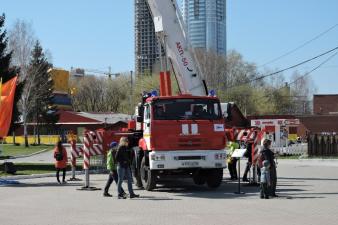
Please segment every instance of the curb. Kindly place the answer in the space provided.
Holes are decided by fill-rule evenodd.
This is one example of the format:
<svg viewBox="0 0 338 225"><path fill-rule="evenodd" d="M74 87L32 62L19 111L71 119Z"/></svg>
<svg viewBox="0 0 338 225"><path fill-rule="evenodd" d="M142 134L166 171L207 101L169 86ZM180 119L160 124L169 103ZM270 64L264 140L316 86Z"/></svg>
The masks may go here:
<svg viewBox="0 0 338 225"><path fill-rule="evenodd" d="M53 151L48 149L43 149L43 150L27 155L25 155L13 156L8 159L13 159L24 158L29 157L43 153L49 151Z"/></svg>
<svg viewBox="0 0 338 225"><path fill-rule="evenodd" d="M28 175L24 175L12 176L2 177L2 179L9 180L18 180L31 179L42 178L51 177L55 177L55 173L48 173L44 174L40 174ZM82 175L85 173L81 171L78 171L74 174L78 175ZM71 171L69 171L65 173L67 176L71 176Z"/></svg>
<svg viewBox="0 0 338 225"><path fill-rule="evenodd" d="M12 176L0 177L1 179L10 180L16 180L31 179L42 178L51 177L55 177L55 172L53 173L38 174L28 175L22 175ZM90 174L105 174L105 172L103 171L90 171ZM83 175L86 173L83 171L77 171L76 170L75 175ZM71 176L72 175L72 171L67 171L66 174L67 176Z"/></svg>

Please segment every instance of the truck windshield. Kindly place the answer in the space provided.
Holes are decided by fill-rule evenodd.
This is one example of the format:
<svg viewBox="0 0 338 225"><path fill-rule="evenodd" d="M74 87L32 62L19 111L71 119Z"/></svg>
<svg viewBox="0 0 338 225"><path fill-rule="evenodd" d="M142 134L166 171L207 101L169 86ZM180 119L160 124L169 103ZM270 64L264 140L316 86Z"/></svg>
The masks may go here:
<svg viewBox="0 0 338 225"><path fill-rule="evenodd" d="M211 99L171 99L169 100L159 100L155 101L153 105L154 119L157 120L181 120L185 119L192 120L214 120L222 118L221 112L220 105L219 101Z"/></svg>

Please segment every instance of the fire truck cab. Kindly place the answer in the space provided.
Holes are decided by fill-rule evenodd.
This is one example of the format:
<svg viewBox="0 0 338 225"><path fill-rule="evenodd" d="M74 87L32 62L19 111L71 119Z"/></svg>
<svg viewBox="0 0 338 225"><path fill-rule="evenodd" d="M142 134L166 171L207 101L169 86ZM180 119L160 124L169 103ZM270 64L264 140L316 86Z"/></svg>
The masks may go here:
<svg viewBox="0 0 338 225"><path fill-rule="evenodd" d="M139 115L137 117L138 126L143 128L143 136L139 141L138 147L134 147L135 159L133 170L137 186L142 186L147 190L153 189L159 179L172 175L179 176L189 176L193 177L195 183L201 185L205 183L210 187L218 187L221 183L223 176L223 170L226 166L225 159L226 159L225 144L225 135L224 124L219 100L215 97L203 96L180 95L178 96L157 96L145 97L143 102L138 108Z"/></svg>

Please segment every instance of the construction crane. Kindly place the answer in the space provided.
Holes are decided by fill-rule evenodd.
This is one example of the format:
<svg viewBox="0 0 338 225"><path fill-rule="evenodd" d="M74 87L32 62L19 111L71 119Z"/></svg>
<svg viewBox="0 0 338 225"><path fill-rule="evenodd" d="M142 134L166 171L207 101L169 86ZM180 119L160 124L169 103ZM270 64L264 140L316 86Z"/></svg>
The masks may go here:
<svg viewBox="0 0 338 225"><path fill-rule="evenodd" d="M120 76L120 73L113 73L111 72L111 68L109 65L108 70L109 71L103 71L95 69L81 68L73 68L72 66L71 70L73 74L73 75L78 76L85 76L86 72L91 73L95 74L94 75L98 74L108 76L110 79L113 76L117 77Z"/></svg>

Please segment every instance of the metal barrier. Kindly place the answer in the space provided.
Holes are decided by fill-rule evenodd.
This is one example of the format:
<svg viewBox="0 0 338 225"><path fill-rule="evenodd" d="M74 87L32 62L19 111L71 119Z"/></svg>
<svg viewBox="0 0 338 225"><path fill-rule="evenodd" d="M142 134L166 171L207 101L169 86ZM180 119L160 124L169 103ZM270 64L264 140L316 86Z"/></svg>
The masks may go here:
<svg viewBox="0 0 338 225"><path fill-rule="evenodd" d="M80 180L75 177L76 170L76 166L81 157L83 157L83 169L85 172L85 186L80 190L87 189L93 190L96 188L90 187L89 182L89 171L96 172L100 172L105 171L106 165L105 154L103 146L103 132L95 132L86 130L83 137L84 137L83 143L77 145L75 136L70 137L69 140L70 144L63 144L64 147L67 148L70 153L71 158L72 176L73 177L68 180L72 181L76 181Z"/></svg>
<svg viewBox="0 0 338 225"><path fill-rule="evenodd" d="M311 134L313 135L309 135L308 142L308 155L311 156L318 156L323 157L328 156L338 156L338 135L332 135L334 134L329 135L321 134Z"/></svg>
<svg viewBox="0 0 338 225"><path fill-rule="evenodd" d="M273 151L278 154L281 155L303 155L307 154L308 150L308 144L306 143L299 143L301 144L296 144L286 147L272 147Z"/></svg>
<svg viewBox="0 0 338 225"><path fill-rule="evenodd" d="M84 138L83 159L83 168L85 171L85 185L81 188L77 190L100 190L100 188L98 188L90 186L90 175L89 170L92 165L91 166L91 161L90 161L92 156L96 156L96 163L102 165L104 164L103 160L99 156L104 154L103 141L103 133L101 132L96 132L85 130L84 134Z"/></svg>

